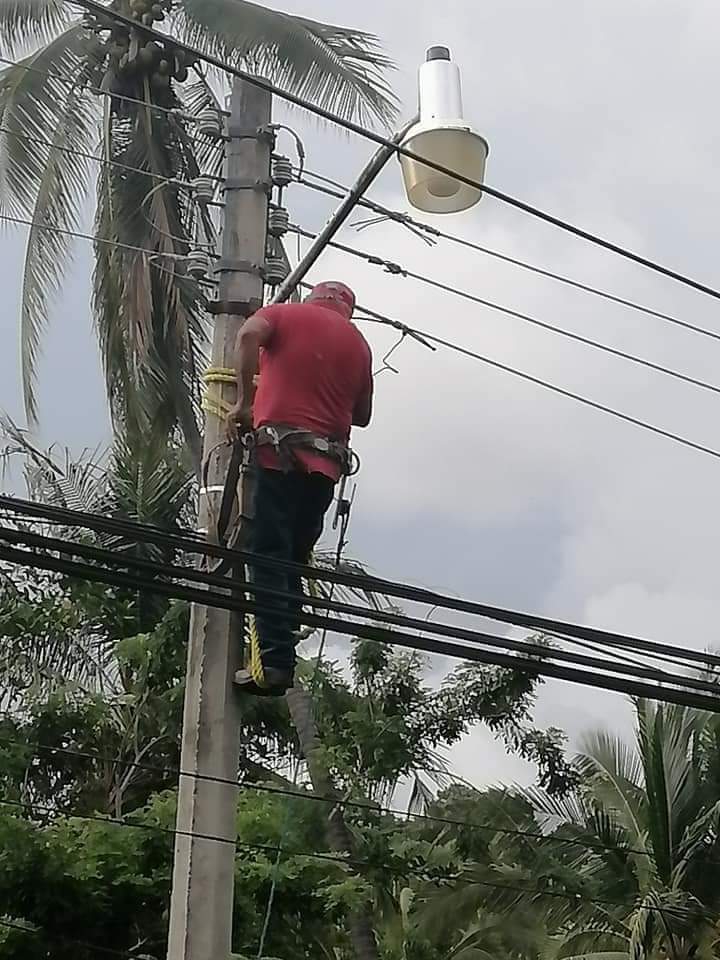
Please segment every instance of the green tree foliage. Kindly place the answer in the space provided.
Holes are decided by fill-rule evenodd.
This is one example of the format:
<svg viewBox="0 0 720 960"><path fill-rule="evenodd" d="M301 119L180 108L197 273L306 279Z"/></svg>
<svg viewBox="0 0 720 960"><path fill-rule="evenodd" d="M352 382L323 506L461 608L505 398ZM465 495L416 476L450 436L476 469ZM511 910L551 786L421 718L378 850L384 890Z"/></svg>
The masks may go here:
<svg viewBox="0 0 720 960"><path fill-rule="evenodd" d="M164 955L171 873L188 621L186 604L49 574L0 569L0 956L96 957L91 945L105 945L150 958ZM255 956L271 887L275 885L273 913L265 953L281 959L335 955L340 960L353 956L346 934L346 918L362 904L369 905L390 958L424 956L416 951L435 949L419 920L418 908L429 898L458 893L469 875L466 861L480 859L483 848L385 810L409 791L411 811L462 800L462 792L435 802L435 790L453 782L443 754L477 723L484 723L512 749L536 761L541 782L553 796L574 787L577 774L564 762L560 733L535 730L530 719L537 681L508 671L459 665L437 691L425 659L373 643L355 642L344 664L301 662L300 674L313 687L323 760L343 796L354 803L344 811L355 845L351 858L329 852L326 834L329 803L313 798L285 701L250 698L245 702L238 765L240 781L234 948L239 955ZM78 461L33 449L19 432L11 432L9 447L24 454L30 493L50 501L119 517L137 517L171 531L191 519L188 484L171 448L162 455L123 443L100 464L86 457ZM52 531L129 551L152 549L119 540L108 542L87 531ZM381 597L357 595L373 609L388 602ZM159 560L186 560L171 553L149 554ZM290 772L300 759L300 776L295 785Z"/></svg>

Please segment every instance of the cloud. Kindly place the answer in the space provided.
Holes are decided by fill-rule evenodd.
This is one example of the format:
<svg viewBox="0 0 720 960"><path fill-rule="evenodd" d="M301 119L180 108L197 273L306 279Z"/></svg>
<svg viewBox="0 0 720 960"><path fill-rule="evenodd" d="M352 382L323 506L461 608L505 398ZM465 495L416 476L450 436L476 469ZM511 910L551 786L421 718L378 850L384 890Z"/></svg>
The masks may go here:
<svg viewBox="0 0 720 960"><path fill-rule="evenodd" d="M719 462L464 357L405 341L392 357L399 374L384 372L378 380L375 420L355 441L364 463L351 528L352 550L376 570L497 602L699 647L716 643L713 622L720 520L716 509ZM415 70L428 44L446 41L462 68L466 115L490 141L489 183L707 282L719 285L716 157L720 146L714 93L720 81L716 47L720 10L707 0L697 3L556 2L451 0L443 5L366 3L359 7L322 0L285 0L282 9L374 30L400 65L396 83L408 115L414 110ZM720 398L407 279L328 251L313 273L347 278L366 305L672 431L720 449L717 425ZM341 238L421 273L709 381L719 382L720 344L444 242L430 248L394 223L356 233L347 227ZM487 197L466 215L432 221L451 232L719 331L717 303ZM43 363L43 415L54 440L87 433L90 443L107 427L87 311L89 253L84 253L51 322L56 333ZM573 737L602 722L629 733L630 710L622 697L549 682L540 697L538 719L567 728ZM289 118L306 140L309 167L348 183L373 151L372 145L330 130L276 104L277 118ZM460 772L482 783L522 775L522 769L478 734L454 753ZM295 186L287 194L292 217L310 229L320 228L332 209L332 202ZM384 203L406 209L394 160L370 193ZM18 245L4 235L1 279L18 295ZM394 331L363 324L378 361L395 341ZM2 405L17 406L17 379L5 364ZM95 386L80 381L70 360L80 349ZM4 312L4 334L13 339L14 303Z"/></svg>

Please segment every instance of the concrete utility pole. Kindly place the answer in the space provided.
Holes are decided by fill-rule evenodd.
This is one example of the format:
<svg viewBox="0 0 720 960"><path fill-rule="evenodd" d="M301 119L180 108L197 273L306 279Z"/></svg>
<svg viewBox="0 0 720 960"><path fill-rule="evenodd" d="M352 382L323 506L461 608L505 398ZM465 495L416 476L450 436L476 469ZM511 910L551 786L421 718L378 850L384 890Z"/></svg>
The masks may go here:
<svg viewBox="0 0 720 960"><path fill-rule="evenodd" d="M226 843L179 835L176 839L170 918L168 960L226 960L231 951L236 825L237 786L197 779L193 774L237 781L241 698L233 685L234 674L243 664L239 628L229 611L199 606L192 607L184 711L181 768L190 775L180 777L177 818L177 831L223 837ZM271 115L271 95L237 78L233 84L226 150L225 206L218 307L213 337L211 367L232 368L235 341L242 322L262 303L263 282L260 270L265 260L265 253L271 144L267 133ZM215 414L207 414L203 455L210 458L207 489L201 498L201 525L213 539L213 516L217 516L231 451L223 444L224 424ZM218 395L231 404L235 399L235 387L217 382Z"/></svg>

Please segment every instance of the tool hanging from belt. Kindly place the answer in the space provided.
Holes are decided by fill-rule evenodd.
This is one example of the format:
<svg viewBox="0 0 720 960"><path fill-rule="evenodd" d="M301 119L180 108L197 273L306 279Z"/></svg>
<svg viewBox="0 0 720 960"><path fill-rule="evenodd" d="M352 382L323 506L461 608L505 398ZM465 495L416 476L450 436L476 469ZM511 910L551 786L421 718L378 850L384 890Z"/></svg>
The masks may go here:
<svg viewBox="0 0 720 960"><path fill-rule="evenodd" d="M282 470L288 472L298 466L297 450L306 450L325 456L338 462L342 476L352 476L358 472L360 465L359 458L345 442L320 436L311 431L281 424L270 424L259 427L254 433L254 445L258 447L272 446L277 456Z"/></svg>

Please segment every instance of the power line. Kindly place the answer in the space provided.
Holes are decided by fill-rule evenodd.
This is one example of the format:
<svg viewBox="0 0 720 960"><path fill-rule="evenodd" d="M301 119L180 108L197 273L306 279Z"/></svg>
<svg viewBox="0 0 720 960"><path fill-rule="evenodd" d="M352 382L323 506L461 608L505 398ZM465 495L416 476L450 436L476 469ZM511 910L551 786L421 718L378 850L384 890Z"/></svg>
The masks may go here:
<svg viewBox="0 0 720 960"><path fill-rule="evenodd" d="M450 596L431 590L370 575L325 567L321 568L268 558L249 551L212 544L189 531L172 533L147 524L53 506L8 496L0 495L0 509L22 516L66 526L84 527L99 533L114 535L232 562L241 562L286 570L309 580L320 580L363 591L482 617L564 638L574 637L620 648L661 655L671 654L693 661L704 668L720 666L720 656L713 654L576 624ZM423 620L423 629L428 625Z"/></svg>
<svg viewBox="0 0 720 960"><path fill-rule="evenodd" d="M128 950L121 950L67 937L53 930L49 931L44 927L37 925L33 922L31 926L26 925L0 917L0 927L17 931L30 935L44 934L51 936L53 940L72 946L79 947L94 952L116 957L139 959L140 955L136 952Z"/></svg>
<svg viewBox="0 0 720 960"><path fill-rule="evenodd" d="M424 822L466 828L481 831L544 841L551 841L560 845L580 846L584 848L650 857L649 851L629 846L620 846L584 838L561 837L556 835L502 827L488 823L398 809L386 805L340 797L327 797L305 790L289 789L269 784L261 784L190 772L177 768L126 760L116 757L34 742L29 742L10 737L0 736L0 742L25 747L39 757L44 753L57 754L135 769L155 774L169 775L231 786L237 786L241 789L335 806L371 813L382 814L405 819L409 817ZM709 862L720 864L720 859Z"/></svg>
<svg viewBox="0 0 720 960"><path fill-rule="evenodd" d="M171 41L174 46L219 69L313 113L332 123L390 150L397 155L417 161L443 174L472 187L560 229L633 261L651 270L720 300L719 291L583 229L499 190L421 155L385 137L262 78L255 76L212 55L153 28L140 24L133 19L92 0L65 0L65 2L93 12L103 19L115 21L164 42Z"/></svg>
<svg viewBox="0 0 720 960"><path fill-rule="evenodd" d="M446 639L462 640L477 645L490 646L548 660L555 660L671 685L720 696L720 687L712 681L679 675L672 675L656 668L632 663L625 665L611 660L588 656L541 644L492 635L488 633L410 617L386 610L370 609L333 600L331 597L313 597L311 604L314 608L339 614L347 618L353 617L372 620L376 624L401 627L406 630L419 630ZM192 568L146 560L89 545L0 526L0 540L77 556L92 561L128 568L131 572L146 575L151 581L160 576L183 580L225 590L232 588L250 593L257 603L293 602L304 598L284 591L259 587L249 581L240 581L235 577L231 583L226 578Z"/></svg>
<svg viewBox="0 0 720 960"><path fill-rule="evenodd" d="M437 344L465 355L551 391L567 398L700 452L720 459L720 451L688 439L606 405L487 357L462 346L405 324L359 304L356 309L366 316L358 318L377 322L397 329L425 344ZM0 213L0 220L60 233L77 238L143 253L152 256L184 259L183 254L157 251L63 228ZM197 281L201 285L214 286L213 280ZM178 276L175 272L164 270L171 275ZM156 269L163 270L161 266L154 264Z"/></svg>
<svg viewBox="0 0 720 960"><path fill-rule="evenodd" d="M492 359L461 345L416 328L412 328L414 332L432 342L507 373L625 422L720 460L720 451L698 442L693 441L599 402L503 363ZM366 319L384 324L387 318L382 314L358 305L357 310L366 315Z"/></svg>
<svg viewBox="0 0 720 960"><path fill-rule="evenodd" d="M284 601L301 599L289 592L256 586L252 582L233 579L232 584L224 577L189 566L145 560L125 553L67 539L35 534L28 530L0 526L0 540L70 554L90 560L134 569L153 578L162 576L185 580L220 589L241 588L259 596ZM491 636L485 633L402 615L375 606L368 608L336 601L331 598L314 597L310 605L349 616L354 616L449 637L494 645L549 658L569 656L565 651L535 643ZM665 658L675 667L688 667L691 657L705 665L707 661L720 661L718 657L681 648L669 648L676 649L680 659L671 657L666 651L645 653L645 656ZM647 678L693 685L693 678L672 675L654 670L642 675ZM305 568L307 579L323 580L323 569ZM614 668L617 664L583 658L586 666ZM714 693L719 690L714 683L698 681L694 688ZM247 563L257 563L258 557L250 553L245 557ZM628 649L639 652L628 638L622 645ZM557 638L573 643L579 642L560 633ZM267 566L278 566L274 558L265 558ZM617 656L614 651L601 647L601 653ZM363 575L354 575L360 582Z"/></svg>
<svg viewBox="0 0 720 960"><path fill-rule="evenodd" d="M68 818L90 822L98 822L114 826L162 833L174 836L188 836L194 839L231 844L244 850L275 854L279 848L275 845L255 843L208 834L179 830L159 824L143 823L128 819L89 814L67 813ZM604 899L584 896L578 893L572 893L486 881L472 877L472 883L491 888L525 895L566 899L576 903L584 902L593 905L621 907L637 907L635 902ZM289 850L288 855L330 862L338 866L342 866L366 869L376 867L370 861L317 851ZM444 876L441 871L423 873L415 869L404 869L385 864L376 866L391 874L414 877L426 882L435 883L444 879L458 881L464 878L456 873ZM30 806L35 810L50 815L57 815L59 811L44 805L0 798L0 805L24 809ZM693 911L686 908L666 908L643 904L644 909L658 913L696 916L700 912L709 912L703 907L701 911Z"/></svg>
<svg viewBox="0 0 720 960"><path fill-rule="evenodd" d="M532 316L483 298L468 291L409 270L393 262L332 239L327 245L371 264L382 267L392 275L405 277L462 298L523 321L553 333L668 376L678 380L715 393L720 395L720 386L693 377L638 356L560 327ZM316 235L293 224L291 229L303 237L312 239Z"/></svg>
<svg viewBox="0 0 720 960"><path fill-rule="evenodd" d="M402 225L414 227L433 237L441 238L575 288L650 316L663 320L707 337L720 340L720 334L679 318L604 290L535 265L434 227L400 211L394 210L363 196L358 200L358 204ZM197 122L197 118L184 112L178 108L168 108L117 93L111 93L99 87L84 85L86 90L115 99L134 103L152 111L178 116L190 122ZM338 199L343 198L347 189L339 182L315 172L304 169L303 173L325 183L312 183L300 175L296 181L299 185ZM50 78L62 80L72 85L72 80L64 75L32 66L0 56L0 62ZM112 161L89 154L79 153L88 159L117 164L117 161ZM152 172L125 166L134 172L160 177ZM55 149L71 150L53 145ZM12 132L14 136L27 136Z"/></svg>
<svg viewBox="0 0 720 960"><path fill-rule="evenodd" d="M150 257L163 257L174 260L186 260L185 255L173 252L166 252L138 246L94 235L68 229L6 214L0 214L0 220L36 229L59 233L76 238L107 245L113 247L146 254ZM172 275L181 279L193 279L170 271L164 270ZM158 264L149 264L162 269ZM186 244L191 245L189 238Z"/></svg>
<svg viewBox="0 0 720 960"><path fill-rule="evenodd" d="M175 837L183 837L210 842L217 842L250 851L268 854L277 854L280 845L258 843L193 831L186 831L160 824L141 822L120 817L85 813L66 813L65 816L73 819L153 832L158 832ZM366 867L371 866L369 862L332 853L324 853L317 851L295 850L285 850L286 855L328 861L338 866ZM10 799L0 797L0 806L6 806L25 810L29 807L35 811L57 816L61 812L49 806ZM423 879L434 879L428 874L410 873ZM392 870L388 867L389 872L399 872Z"/></svg>
<svg viewBox="0 0 720 960"><path fill-rule="evenodd" d="M440 238L523 269L644 314L662 320L707 337L720 341L720 334L674 316L555 272L546 269L495 250L422 222L403 212L392 209L362 196L357 204L373 211L401 225L419 230L434 238ZM303 175L295 181L300 185L337 199L343 199L345 188L340 184L312 171L304 170ZM342 188L336 189L320 184L312 183L305 179L305 173ZM358 230L372 224L356 224Z"/></svg>
<svg viewBox="0 0 720 960"><path fill-rule="evenodd" d="M168 177L161 174L112 159L95 155L73 147L63 147L49 140L14 131L6 127L0 126L0 134L5 134L38 145L46 146L54 150L83 158L99 164L117 168L125 171L142 175L158 180L162 184L172 185L183 188L192 189L192 184L174 177ZM222 179L213 175L212 179L220 181Z"/></svg>
<svg viewBox="0 0 720 960"><path fill-rule="evenodd" d="M665 687L658 683L643 683L620 676L579 669L550 661L551 653L530 658L483 649L465 644L421 636L377 626L303 612L299 618L306 625L328 629L342 635L388 644L396 644L403 647L527 673L532 676L543 676L654 700L660 700L712 712L720 712L720 697ZM146 577L122 573L43 554L0 546L0 559L13 564L51 571L91 582L103 583L213 607L250 613L273 614L276 610L246 599L157 581L148 582ZM606 665L605 669L619 673L617 665ZM493 637L501 646L503 638Z"/></svg>
<svg viewBox="0 0 720 960"><path fill-rule="evenodd" d="M167 108L136 98L118 93L111 92L102 88L83 83L82 88L95 94L119 101L133 103L151 111L160 113L183 119L189 122L197 122L197 118L185 112L179 108ZM13 67L40 75L50 79L56 79L66 83L71 87L76 85L76 81L65 75L57 72L45 70L24 63L0 56L0 62Z"/></svg>
<svg viewBox="0 0 720 960"><path fill-rule="evenodd" d="M627 666L576 654L560 649L507 637L499 638L486 633L406 616L390 611L339 602L330 597L313 597L311 604L315 609L322 609L350 617L359 617L388 625L420 630L438 636L498 647L529 655L561 660L598 669L619 670L628 675L673 684L680 684L684 687L720 695L720 688L713 682L682 676L672 675L660 670L631 663ZM69 540L35 534L29 531L0 526L0 539L12 543L74 555L84 559L128 568L154 579L159 576L185 580L211 587L242 590L265 601L293 602L304 598L285 591L260 587L249 581L232 580L190 567L145 560L130 555Z"/></svg>

